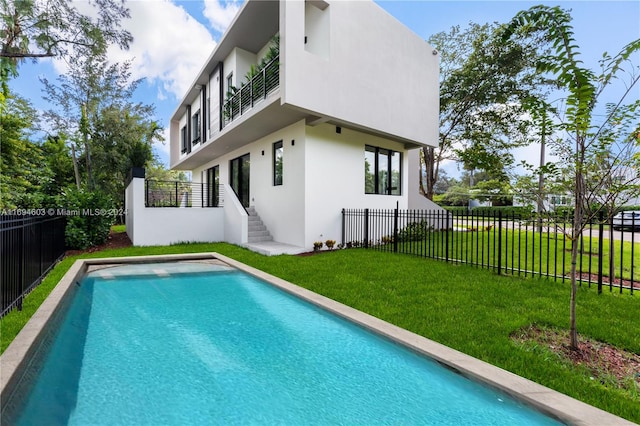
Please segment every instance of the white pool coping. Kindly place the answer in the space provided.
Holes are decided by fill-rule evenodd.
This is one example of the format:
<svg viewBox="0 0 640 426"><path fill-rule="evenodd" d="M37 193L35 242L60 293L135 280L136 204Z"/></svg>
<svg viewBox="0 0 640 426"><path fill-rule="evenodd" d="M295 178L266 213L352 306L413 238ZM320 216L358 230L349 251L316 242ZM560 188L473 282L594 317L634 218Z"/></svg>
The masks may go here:
<svg viewBox="0 0 640 426"><path fill-rule="evenodd" d="M480 360L345 305L217 253L190 254L90 259L77 260L67 272L11 344L0 357L0 401L6 401L21 378L43 335L49 322L73 285L82 279L90 266L177 261L218 260L263 280L272 285L320 307L437 361L468 377L497 389L564 423L577 426L630 425L636 424Z"/></svg>

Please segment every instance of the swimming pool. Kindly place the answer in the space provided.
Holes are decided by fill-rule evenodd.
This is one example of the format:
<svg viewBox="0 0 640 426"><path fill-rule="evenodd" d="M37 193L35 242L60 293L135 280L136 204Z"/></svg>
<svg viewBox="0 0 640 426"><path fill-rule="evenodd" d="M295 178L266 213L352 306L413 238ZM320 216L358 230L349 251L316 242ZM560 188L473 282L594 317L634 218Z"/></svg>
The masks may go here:
<svg viewBox="0 0 640 426"><path fill-rule="evenodd" d="M553 420L499 392L481 385L409 349L321 308L224 264L159 264L122 266L92 271L81 281L70 286L67 311L48 344L43 345L48 355L30 367L38 371L20 382L2 415L12 416L11 424L150 424L391 424L558 424ZM302 297L318 301L323 297L301 290ZM328 306L330 310L350 308ZM27 397L20 396L28 386Z"/></svg>

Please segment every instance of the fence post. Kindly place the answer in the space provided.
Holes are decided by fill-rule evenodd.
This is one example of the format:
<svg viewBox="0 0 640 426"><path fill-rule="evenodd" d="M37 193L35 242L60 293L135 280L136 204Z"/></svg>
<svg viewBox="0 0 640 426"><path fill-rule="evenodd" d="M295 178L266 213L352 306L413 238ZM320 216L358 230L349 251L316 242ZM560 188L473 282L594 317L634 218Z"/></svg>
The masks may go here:
<svg viewBox="0 0 640 426"><path fill-rule="evenodd" d="M452 216L452 212L446 211L445 219L447 223L443 225L442 221L440 221L441 230L444 228L445 242L445 262L449 261L448 257L449 245L449 219L450 213ZM451 227L451 236L453 236L453 227ZM437 210L437 214L439 215L443 212Z"/></svg>
<svg viewBox="0 0 640 426"><path fill-rule="evenodd" d="M178 181L176 181L175 184L175 203L174 207L179 207L178 194Z"/></svg>
<svg viewBox="0 0 640 426"><path fill-rule="evenodd" d="M345 210L343 207L342 211L341 222L341 242L344 248L345 244Z"/></svg>
<svg viewBox="0 0 640 426"><path fill-rule="evenodd" d="M502 237L501 239L502 233L502 211L499 210L498 213L498 257L497 262L498 260L498 275L502 274L501 273L502 265Z"/></svg>
<svg viewBox="0 0 640 426"><path fill-rule="evenodd" d="M24 292L25 258L25 246L24 242L25 228L25 219L23 219L22 224L23 225L20 230L20 241L19 248L20 246L19 265L18 269L19 271L18 275L20 286L20 294L17 307L19 311L22 311Z"/></svg>
<svg viewBox="0 0 640 426"><path fill-rule="evenodd" d="M598 290L598 294L602 294L603 274L603 244L604 234L603 213L602 209L599 213L598 236L599 237L598 246L598 280L597 284ZM609 277L609 282L612 283L613 277Z"/></svg>
<svg viewBox="0 0 640 426"><path fill-rule="evenodd" d="M394 212L394 235L393 239L394 243L394 253L398 253L398 221L399 207L399 203L398 201L395 209Z"/></svg>
<svg viewBox="0 0 640 426"><path fill-rule="evenodd" d="M145 179L145 207L149 207L149 181Z"/></svg>
<svg viewBox="0 0 640 426"><path fill-rule="evenodd" d="M367 207L365 210L364 231L364 240L363 244L364 248L368 248L369 234L368 230L369 228L369 210Z"/></svg>

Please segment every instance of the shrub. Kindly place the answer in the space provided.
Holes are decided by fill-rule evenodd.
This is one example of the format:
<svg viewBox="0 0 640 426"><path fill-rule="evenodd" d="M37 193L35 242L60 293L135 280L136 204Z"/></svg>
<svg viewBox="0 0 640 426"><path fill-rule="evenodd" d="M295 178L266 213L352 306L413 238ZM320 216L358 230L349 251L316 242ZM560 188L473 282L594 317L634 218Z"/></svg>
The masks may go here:
<svg viewBox="0 0 640 426"><path fill-rule="evenodd" d="M89 247L102 244L107 240L111 226L115 221L115 212L114 205L109 196L98 190L94 191L71 189L65 191L66 208L73 213L67 217L67 223L65 231L66 243L67 247L74 249L85 249Z"/></svg>
<svg viewBox="0 0 640 426"><path fill-rule="evenodd" d="M471 209L471 215L486 215L491 217L496 216L501 213L503 218L508 218L529 219L533 216L533 212L531 211L530 207L518 206L501 206L497 207L475 207Z"/></svg>
<svg viewBox="0 0 640 426"><path fill-rule="evenodd" d="M427 235L433 228L426 220L421 222L416 222L408 224L407 226L398 232L398 241L401 242L413 241L417 241L425 239Z"/></svg>
<svg viewBox="0 0 640 426"><path fill-rule="evenodd" d="M333 248L335 245L336 241L334 240L327 240L325 243L325 244L329 250L333 250Z"/></svg>
<svg viewBox="0 0 640 426"><path fill-rule="evenodd" d="M319 241L321 242L316 241L318 242L314 242L314 251L319 251L323 246L323 242Z"/></svg>

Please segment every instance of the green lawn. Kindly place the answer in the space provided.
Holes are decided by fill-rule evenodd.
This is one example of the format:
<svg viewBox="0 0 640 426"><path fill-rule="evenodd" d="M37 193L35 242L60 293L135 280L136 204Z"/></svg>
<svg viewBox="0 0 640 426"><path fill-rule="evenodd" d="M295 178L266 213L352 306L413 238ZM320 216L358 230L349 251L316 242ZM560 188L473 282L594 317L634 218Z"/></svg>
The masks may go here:
<svg viewBox="0 0 640 426"><path fill-rule="evenodd" d="M399 242L398 251L422 256L445 258L488 267L496 267L498 263L498 253L501 253L501 266L505 272L521 273L533 271L537 274L561 276L569 274L570 268L571 242L559 233L536 232L514 229L503 229L499 231L495 228L487 229L475 226L472 231L446 232L433 231L425 233L409 234L406 241ZM587 236L582 239L582 253L578 258L578 270L585 274L591 274L592 281L597 281L598 263L598 255L601 250L603 257L603 281L609 283L609 262L612 249L615 268L616 285L619 278L631 279L633 263L633 277L636 282L640 279L640 240L634 244L615 240L611 247L605 236L600 247L596 232L591 238ZM384 250L392 250L392 244L386 244L376 247Z"/></svg>
<svg viewBox="0 0 640 426"><path fill-rule="evenodd" d="M2 352L76 258L201 252L216 251L456 349L635 422L640 422L640 390L637 385L629 391L610 388L608 384L590 378L592 373L561 360L543 347L525 348L512 342L509 335L533 323L562 328L569 327L569 285L547 280L497 276L491 271L399 254L360 249L343 250L303 257L286 255L266 257L232 245L221 244L187 244L164 247L132 248L104 251L65 259L55 267L40 286L26 298L23 312L14 311L0 320ZM595 290L582 287L579 292L577 306L578 330L583 335L612 344L635 353L640 353L640 334L637 327L640 302L637 297L609 292L598 295Z"/></svg>

